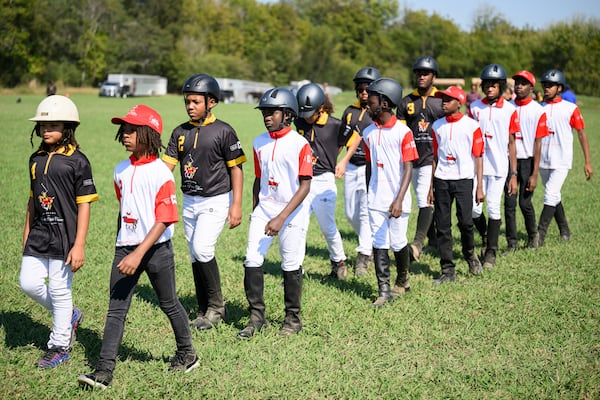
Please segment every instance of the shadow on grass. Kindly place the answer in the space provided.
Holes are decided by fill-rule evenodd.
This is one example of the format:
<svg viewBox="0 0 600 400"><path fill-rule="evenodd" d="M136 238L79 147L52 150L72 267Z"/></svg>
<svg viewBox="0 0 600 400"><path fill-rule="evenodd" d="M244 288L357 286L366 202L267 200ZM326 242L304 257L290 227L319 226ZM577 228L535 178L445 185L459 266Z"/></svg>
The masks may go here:
<svg viewBox="0 0 600 400"><path fill-rule="evenodd" d="M39 323L31 319L31 317L25 313L12 311L0 313L0 326L2 326L5 332L5 347L8 349L14 349L20 347L24 347L32 344L41 350L45 352L50 332L48 326ZM84 347L86 359L90 365L95 365L98 360L102 342L101 337L94 331L83 326L77 329L77 342ZM119 357L142 361L148 361L154 359L150 354L130 347L121 345L119 352Z"/></svg>

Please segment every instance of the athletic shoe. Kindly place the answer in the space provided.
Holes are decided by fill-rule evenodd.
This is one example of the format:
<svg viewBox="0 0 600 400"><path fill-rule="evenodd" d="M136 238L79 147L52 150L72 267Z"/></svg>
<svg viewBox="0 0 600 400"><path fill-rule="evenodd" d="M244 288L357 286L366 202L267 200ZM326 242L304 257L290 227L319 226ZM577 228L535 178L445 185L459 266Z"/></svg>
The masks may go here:
<svg viewBox="0 0 600 400"><path fill-rule="evenodd" d="M199 366L199 359L195 353L184 353L177 351L175 355L171 360L168 370L169 371L177 372L180 371L187 373Z"/></svg>
<svg viewBox="0 0 600 400"><path fill-rule="evenodd" d="M64 363L68 362L70 357L69 352L61 349L52 348L47 350L43 357L40 359L38 364L40 368L47 369L56 367Z"/></svg>
<svg viewBox="0 0 600 400"><path fill-rule="evenodd" d="M420 248L416 245L411 243L410 245L409 243L409 251L410 261L417 261L417 263L420 259L421 252Z"/></svg>
<svg viewBox="0 0 600 400"><path fill-rule="evenodd" d="M77 308L73 308L72 315L71 323L71 327L72 327L70 340L69 345L69 349L71 349L74 345L75 340L76 342L76 331L79 326L82 322L84 318L84 314L83 311Z"/></svg>
<svg viewBox="0 0 600 400"><path fill-rule="evenodd" d="M330 275L332 278L336 278L339 280L346 280L347 276L347 267L344 260L341 260L337 262L336 261L330 260L331 265L332 269Z"/></svg>
<svg viewBox="0 0 600 400"><path fill-rule="evenodd" d="M453 272L452 274L448 273L442 273L442 275L433 281L434 285L438 285L446 283L453 282L456 280L456 276Z"/></svg>
<svg viewBox="0 0 600 400"><path fill-rule="evenodd" d="M476 255L474 255L473 258L468 259L467 262L469 266L469 270L471 274L475 275L479 275L482 271L482 265L480 261Z"/></svg>
<svg viewBox="0 0 600 400"><path fill-rule="evenodd" d="M98 389L105 390L108 386L112 380L112 373L105 371L98 371L88 374L80 375L78 378L78 382L81 388L86 389Z"/></svg>
<svg viewBox="0 0 600 400"><path fill-rule="evenodd" d="M197 318L190 322L190 326L195 328L199 330L207 330L211 329L220 323L223 319L222 315L215 311L209 309L204 316L198 316Z"/></svg>
<svg viewBox="0 0 600 400"><path fill-rule="evenodd" d="M358 253L355 263L355 275L356 277L360 277L364 276L368 274L368 263L370 260L370 256L365 255L361 253Z"/></svg>

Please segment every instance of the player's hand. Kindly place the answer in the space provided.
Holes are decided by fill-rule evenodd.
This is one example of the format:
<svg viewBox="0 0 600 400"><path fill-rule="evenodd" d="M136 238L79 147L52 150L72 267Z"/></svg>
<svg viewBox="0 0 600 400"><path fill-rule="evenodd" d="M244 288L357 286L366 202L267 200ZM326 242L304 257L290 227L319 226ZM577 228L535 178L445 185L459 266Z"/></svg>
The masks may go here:
<svg viewBox="0 0 600 400"><path fill-rule="evenodd" d="M241 209L234 209L234 207L230 207L228 215L227 220L229 224L229 229L233 229L240 225L242 220L242 214Z"/></svg>
<svg viewBox="0 0 600 400"><path fill-rule="evenodd" d="M515 175L511 176L508 186L508 194L509 196L516 195L517 193L517 179Z"/></svg>
<svg viewBox="0 0 600 400"><path fill-rule="evenodd" d="M475 201L476 199L476 204L480 204L484 202L485 200L485 195L483 192L482 188L478 187L476 190L476 194Z"/></svg>
<svg viewBox="0 0 600 400"><path fill-rule="evenodd" d="M531 175L528 179L527 185L525 189L526 191L530 192L534 192L534 191L537 186L537 176Z"/></svg>
<svg viewBox="0 0 600 400"><path fill-rule="evenodd" d="M117 266L119 272L124 275L132 275L135 273L141 262L142 256L138 256L135 251L126 256L121 260Z"/></svg>
<svg viewBox="0 0 600 400"><path fill-rule="evenodd" d="M66 260L66 264L69 265L70 263L72 272L75 272L80 269L83 265L85 261L85 255L83 246L74 246L69 252Z"/></svg>
<svg viewBox="0 0 600 400"><path fill-rule="evenodd" d="M402 200L400 199L395 199L391 205L390 204L389 210L390 218L397 218L401 216L402 214Z"/></svg>
<svg viewBox="0 0 600 400"><path fill-rule="evenodd" d="M265 235L274 237L278 235L279 231L280 231L284 221L278 216L269 221L265 227Z"/></svg>
<svg viewBox="0 0 600 400"><path fill-rule="evenodd" d="M342 162L339 162L335 167L335 177L339 179L343 177L346 171L346 163Z"/></svg>
<svg viewBox="0 0 600 400"><path fill-rule="evenodd" d="M586 180L590 180L592 177L593 173L593 169L591 165L592 164L585 164L584 168L584 172L586 177Z"/></svg>

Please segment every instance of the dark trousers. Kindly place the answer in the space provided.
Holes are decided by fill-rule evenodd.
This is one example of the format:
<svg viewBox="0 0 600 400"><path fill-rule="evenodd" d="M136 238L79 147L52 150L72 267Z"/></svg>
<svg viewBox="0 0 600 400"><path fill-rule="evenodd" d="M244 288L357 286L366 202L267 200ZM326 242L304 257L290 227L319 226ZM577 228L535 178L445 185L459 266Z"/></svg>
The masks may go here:
<svg viewBox="0 0 600 400"><path fill-rule="evenodd" d="M452 230L451 214L453 201L456 200L456 214L461 235L461 241L463 256L468 257L469 252L474 248L474 239L472 213L473 203L473 179L451 180L445 180L434 178L433 182L435 199L434 204L434 215L437 232L437 236L441 267L454 267L453 257Z"/></svg>
<svg viewBox="0 0 600 400"><path fill-rule="evenodd" d="M533 192L526 190L529 178L533 170L534 157L526 159L517 159L517 166L518 202L524 218L525 225L529 238L533 237L537 231L536 216L533 204L532 205ZM509 173L505 187L504 210L507 242L509 247L517 247L517 227L516 216L517 194L509 196L507 192L508 188L508 184L511 178Z"/></svg>
<svg viewBox="0 0 600 400"><path fill-rule="evenodd" d="M125 322L135 288L141 275L145 271L158 297L160 309L167 315L175 334L177 349L184 352L194 352L190 330L186 313L177 296L175 281L175 267L173 250L171 240L154 246L146 253L134 275L130 276L121 274L116 267L123 258L134 251L135 246L117 247L112 267L110 281L110 297L99 360L96 370L108 371L112 372L115 367L116 359L123 335ZM156 329L156 327L147 326L146 329Z"/></svg>

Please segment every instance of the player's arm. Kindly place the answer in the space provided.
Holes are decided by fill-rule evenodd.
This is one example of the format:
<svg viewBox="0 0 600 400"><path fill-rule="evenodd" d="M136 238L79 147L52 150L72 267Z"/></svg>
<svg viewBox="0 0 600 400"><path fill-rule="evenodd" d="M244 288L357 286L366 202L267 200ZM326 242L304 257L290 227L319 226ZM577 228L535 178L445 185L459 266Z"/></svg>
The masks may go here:
<svg viewBox="0 0 600 400"><path fill-rule="evenodd" d="M279 214L268 222L265 228L265 234L268 236L276 236L279 232L285 221L289 216L304 200L310 191L311 177L309 176L299 176L299 187L290 200Z"/></svg>
<svg viewBox="0 0 600 400"><path fill-rule="evenodd" d="M117 266L118 271L125 275L133 275L139 266L143 257L147 252L156 242L161 236L170 224L171 223L159 222L155 222L155 223L141 243L136 247L134 251L129 254L122 259Z"/></svg>
<svg viewBox="0 0 600 400"><path fill-rule="evenodd" d="M389 211L391 217L397 218L401 216L402 212L402 203L407 191L411 181L412 173L412 160L403 162L403 172L400 185L400 188L396 197L390 206Z"/></svg>
<svg viewBox="0 0 600 400"><path fill-rule="evenodd" d="M75 241L73 246L69 252L66 260L66 264L70 264L72 272L75 272L81 268L85 261L85 247L87 232L88 232L91 209L89 202L86 202L78 204L77 227Z"/></svg>
<svg viewBox="0 0 600 400"><path fill-rule="evenodd" d="M243 172L241 165L237 165L230 168L230 172L232 189L232 202L228 213L228 217L229 229L232 229L240 225L242 217L242 202L243 180Z"/></svg>
<svg viewBox="0 0 600 400"><path fill-rule="evenodd" d="M335 167L335 178L341 178L344 176L348 162L354 154L359 146L362 139L357 133L352 135L350 144L347 148L346 154L342 158Z"/></svg>
<svg viewBox="0 0 600 400"><path fill-rule="evenodd" d="M34 207L33 199L31 196L28 201L26 212L24 228L24 232L22 250L24 250L26 242L30 232L32 223L33 223Z"/></svg>
<svg viewBox="0 0 600 400"><path fill-rule="evenodd" d="M508 196L513 195L517 193L517 178L516 174L517 170L516 144L515 135L510 133L509 138L508 150L509 160L509 170L510 178L508 188Z"/></svg>
<svg viewBox="0 0 600 400"><path fill-rule="evenodd" d="M579 141L581 145L584 157L584 172L587 180L591 180L593 173L593 169L591 163L589 144L587 136L584 129L577 130L578 136Z"/></svg>
<svg viewBox="0 0 600 400"><path fill-rule="evenodd" d="M482 179L483 175L483 159L481 155L475 157L476 186L476 193L475 200L477 204L481 203L485 200L485 196L483 192L483 183Z"/></svg>

